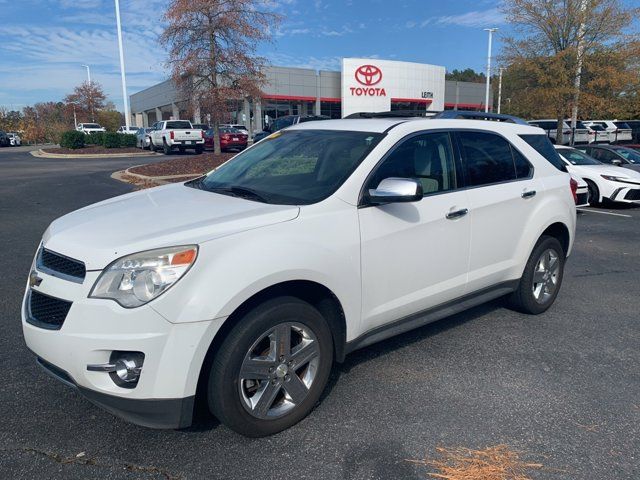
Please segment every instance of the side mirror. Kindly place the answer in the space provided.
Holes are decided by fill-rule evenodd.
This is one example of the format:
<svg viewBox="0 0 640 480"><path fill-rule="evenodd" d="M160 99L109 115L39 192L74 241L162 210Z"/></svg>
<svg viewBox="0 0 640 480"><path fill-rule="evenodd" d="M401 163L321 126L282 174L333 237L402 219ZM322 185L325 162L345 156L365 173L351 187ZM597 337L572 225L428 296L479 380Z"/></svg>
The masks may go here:
<svg viewBox="0 0 640 480"><path fill-rule="evenodd" d="M613 159L611 163L612 163L612 165L616 166L620 166L622 165L622 161L618 159Z"/></svg>
<svg viewBox="0 0 640 480"><path fill-rule="evenodd" d="M382 180L376 189L369 189L367 201L371 205L380 205L392 203L403 203L420 201L423 197L423 189L421 183L414 179L406 178L398 178L391 177Z"/></svg>

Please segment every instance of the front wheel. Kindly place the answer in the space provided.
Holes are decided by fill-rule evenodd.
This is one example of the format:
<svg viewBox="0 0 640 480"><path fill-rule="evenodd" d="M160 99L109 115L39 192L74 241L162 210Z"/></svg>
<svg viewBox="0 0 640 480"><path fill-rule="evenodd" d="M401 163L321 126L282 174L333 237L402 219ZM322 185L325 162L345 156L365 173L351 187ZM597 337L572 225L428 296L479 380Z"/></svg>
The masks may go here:
<svg viewBox="0 0 640 480"><path fill-rule="evenodd" d="M294 297L278 297L260 305L241 318L230 332L214 358L209 375L208 388L208 402L211 411L221 422L237 432L250 437L261 437L276 433L292 426L304 418L314 407L326 385L333 362L333 342L329 328L324 318L313 306Z"/></svg>
<svg viewBox="0 0 640 480"><path fill-rule="evenodd" d="M540 314L547 310L554 302L559 292L562 282L566 255L558 239L548 236L542 236L536 245L527 263L518 288L511 296L510 301L512 307L519 311L529 314Z"/></svg>
<svg viewBox="0 0 640 480"><path fill-rule="evenodd" d="M589 205L593 206L597 206L600 202L600 193L598 188L596 184L589 180L585 180L587 184L588 188L588 197L589 195L588 201Z"/></svg>

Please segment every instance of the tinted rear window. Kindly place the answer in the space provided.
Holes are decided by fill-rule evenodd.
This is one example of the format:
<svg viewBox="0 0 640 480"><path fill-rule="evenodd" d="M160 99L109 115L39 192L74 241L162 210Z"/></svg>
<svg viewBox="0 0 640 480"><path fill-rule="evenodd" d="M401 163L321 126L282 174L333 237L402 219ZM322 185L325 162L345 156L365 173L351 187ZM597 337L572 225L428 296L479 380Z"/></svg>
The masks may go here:
<svg viewBox="0 0 640 480"><path fill-rule="evenodd" d="M168 121L166 124L166 128L169 129L191 129L193 128L190 122L186 121Z"/></svg>
<svg viewBox="0 0 640 480"><path fill-rule="evenodd" d="M560 171L567 172L566 166L563 162L553 146L547 136L543 135L526 134L519 136Z"/></svg>

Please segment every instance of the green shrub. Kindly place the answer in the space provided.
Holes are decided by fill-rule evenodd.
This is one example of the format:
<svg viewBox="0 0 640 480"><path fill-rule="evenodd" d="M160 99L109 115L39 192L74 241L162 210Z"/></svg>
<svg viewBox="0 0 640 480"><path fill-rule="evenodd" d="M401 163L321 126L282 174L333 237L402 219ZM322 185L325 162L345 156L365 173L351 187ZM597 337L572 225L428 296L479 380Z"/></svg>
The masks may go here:
<svg viewBox="0 0 640 480"><path fill-rule="evenodd" d="M105 133L103 132L95 132L87 136L87 140L86 143L89 144L99 146L103 146L104 144L104 137Z"/></svg>
<svg viewBox="0 0 640 480"><path fill-rule="evenodd" d="M60 138L60 145L62 148L77 149L85 147L85 142L87 135L81 132L74 130L63 132Z"/></svg>
<svg viewBox="0 0 640 480"><path fill-rule="evenodd" d="M121 139L122 135L117 133L112 132L108 132L104 134L104 144L103 144L105 148L121 148Z"/></svg>
<svg viewBox="0 0 640 480"><path fill-rule="evenodd" d="M137 139L136 135L132 134L121 134L121 146L124 147L136 147L137 145Z"/></svg>

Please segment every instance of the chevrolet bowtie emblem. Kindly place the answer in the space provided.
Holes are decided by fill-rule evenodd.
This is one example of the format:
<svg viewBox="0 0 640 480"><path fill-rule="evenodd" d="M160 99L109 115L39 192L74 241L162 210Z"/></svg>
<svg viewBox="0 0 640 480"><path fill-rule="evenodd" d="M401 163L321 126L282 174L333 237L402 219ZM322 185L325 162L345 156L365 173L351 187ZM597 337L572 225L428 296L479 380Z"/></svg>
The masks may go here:
<svg viewBox="0 0 640 480"><path fill-rule="evenodd" d="M29 286L32 287L37 287L41 285L42 279L43 278L39 277L36 271L32 271L29 276Z"/></svg>

